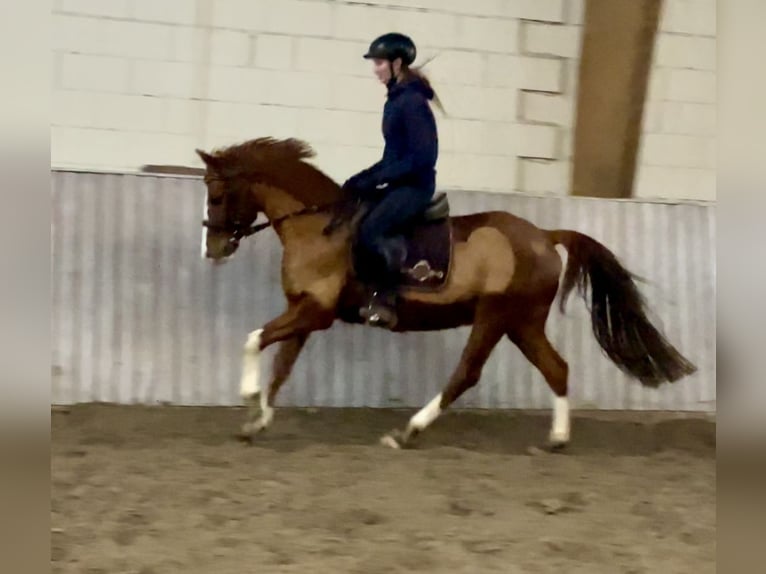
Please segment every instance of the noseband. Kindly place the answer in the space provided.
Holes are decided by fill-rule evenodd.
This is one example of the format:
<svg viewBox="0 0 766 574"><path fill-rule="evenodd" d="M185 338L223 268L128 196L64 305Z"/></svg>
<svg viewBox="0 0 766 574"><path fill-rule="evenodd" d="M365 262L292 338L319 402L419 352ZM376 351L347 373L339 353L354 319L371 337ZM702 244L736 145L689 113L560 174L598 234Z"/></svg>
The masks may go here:
<svg viewBox="0 0 766 574"><path fill-rule="evenodd" d="M245 226L237 223L233 224L215 225L204 219L201 224L212 231L228 233L232 236L232 241L237 242L258 232L271 226L272 222L267 222L255 225Z"/></svg>

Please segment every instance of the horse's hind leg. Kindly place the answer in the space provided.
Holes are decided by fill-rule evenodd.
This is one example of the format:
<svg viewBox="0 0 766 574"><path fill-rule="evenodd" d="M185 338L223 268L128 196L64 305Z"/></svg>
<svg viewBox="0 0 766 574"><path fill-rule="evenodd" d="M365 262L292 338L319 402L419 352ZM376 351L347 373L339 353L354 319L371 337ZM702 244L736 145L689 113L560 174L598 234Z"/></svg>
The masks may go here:
<svg viewBox="0 0 766 574"><path fill-rule="evenodd" d="M382 444L395 448L406 446L447 408L466 391L478 383L482 370L492 351L506 331L507 325L500 323L496 310L486 307L477 309L476 319L467 344L462 354L461 359L448 384L442 392L411 418L407 427L403 433L396 431L381 438Z"/></svg>
<svg viewBox="0 0 766 574"><path fill-rule="evenodd" d="M553 347L544 331L545 317L542 321L538 320L519 325L508 333L509 338L516 344L525 356L543 375L554 394L554 400L553 419L549 439L552 448L561 448L569 442L570 436L570 420L569 405L567 396L568 386L568 366L566 362Z"/></svg>

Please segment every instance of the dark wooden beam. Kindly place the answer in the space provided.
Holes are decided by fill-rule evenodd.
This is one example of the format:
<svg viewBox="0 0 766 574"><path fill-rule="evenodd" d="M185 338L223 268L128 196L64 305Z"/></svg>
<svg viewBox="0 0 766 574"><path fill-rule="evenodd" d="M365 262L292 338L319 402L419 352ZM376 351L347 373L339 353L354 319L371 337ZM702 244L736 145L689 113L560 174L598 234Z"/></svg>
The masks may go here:
<svg viewBox="0 0 766 574"><path fill-rule="evenodd" d="M148 173L166 174L175 175L183 175L204 176L205 172L205 168L199 168L186 166L170 165L160 165L148 164L141 167L141 172Z"/></svg>
<svg viewBox="0 0 766 574"><path fill-rule="evenodd" d="M578 86L577 107L574 138L574 161L571 186L572 194L578 196L625 198L632 196L641 133L643 113L661 7L663 0L587 0L586 5Z"/></svg>

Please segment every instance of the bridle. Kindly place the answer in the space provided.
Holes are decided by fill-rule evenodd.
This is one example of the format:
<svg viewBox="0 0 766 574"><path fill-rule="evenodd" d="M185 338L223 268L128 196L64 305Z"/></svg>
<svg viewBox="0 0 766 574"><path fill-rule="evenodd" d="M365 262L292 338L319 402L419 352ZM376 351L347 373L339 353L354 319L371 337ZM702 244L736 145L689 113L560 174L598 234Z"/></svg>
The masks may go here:
<svg viewBox="0 0 766 574"><path fill-rule="evenodd" d="M212 231L224 232L231 234L231 243L239 243L241 239L244 239L270 227L275 228L285 221L297 217L316 214L331 210L338 205L347 201L345 198L341 200L322 205L308 206L296 211L259 224L252 225L242 224L236 221L232 223L227 222L220 225L213 224L206 219L202 221L202 225ZM204 180L206 184L212 181L225 181L225 178L215 177L205 177Z"/></svg>

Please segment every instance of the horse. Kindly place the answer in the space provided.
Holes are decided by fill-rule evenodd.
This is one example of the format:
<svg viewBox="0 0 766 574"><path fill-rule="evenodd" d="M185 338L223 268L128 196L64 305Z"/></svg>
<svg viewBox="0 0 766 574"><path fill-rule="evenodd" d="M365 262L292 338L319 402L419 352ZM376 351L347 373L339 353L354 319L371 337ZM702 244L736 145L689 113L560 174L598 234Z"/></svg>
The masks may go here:
<svg viewBox="0 0 766 574"><path fill-rule="evenodd" d="M696 366L686 359L649 320L646 301L637 286L638 277L624 267L610 250L593 238L573 230L545 230L506 211L489 211L457 216L449 216L445 195L440 193L433 206L439 212L409 224L408 246L414 253L396 305L400 321L387 329L394 332L443 330L467 326L472 327L458 365L441 392L410 418L405 428L382 436L381 443L394 448L406 448L460 396L479 382L485 363L500 340L506 336L542 374L553 394L553 413L547 447L558 450L570 442L570 415L568 398L568 365L547 338L544 325L558 293L561 311L575 288L589 309L593 334L604 353L618 368L645 386L655 388L696 372ZM250 441L273 423L275 401L310 334L331 328L335 321L363 324L360 312L367 302L365 286L358 275L353 246L359 217L338 219L338 214L354 204L352 192L344 189L309 161L316 153L303 140L262 137L208 152L195 150L204 163L206 194L202 244L202 257L220 263L233 255L243 239L271 226L282 243L281 284L287 304L285 312L248 334L244 345L240 394L249 411L238 437ZM265 348L278 343L270 381L263 388L260 376L260 357ZM555 246L562 245L568 252L566 269ZM254 225L261 212L268 221ZM352 207L351 214L364 213ZM336 229L328 234L331 221Z"/></svg>

